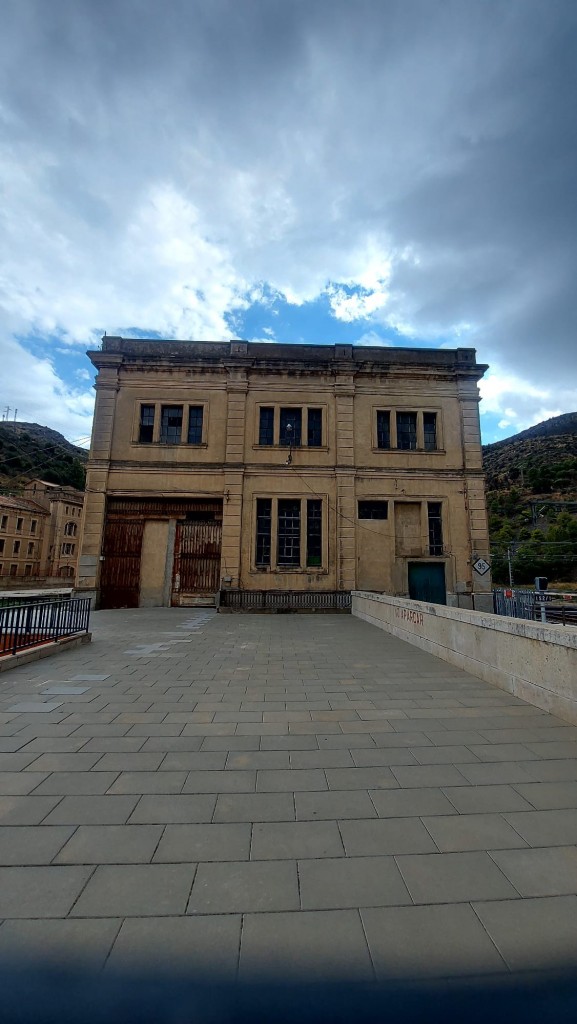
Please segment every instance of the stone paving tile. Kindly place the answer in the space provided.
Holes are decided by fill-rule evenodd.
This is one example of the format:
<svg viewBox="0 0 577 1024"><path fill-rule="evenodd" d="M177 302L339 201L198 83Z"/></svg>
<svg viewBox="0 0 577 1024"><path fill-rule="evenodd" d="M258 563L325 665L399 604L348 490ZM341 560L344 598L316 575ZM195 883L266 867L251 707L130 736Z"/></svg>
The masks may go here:
<svg viewBox="0 0 577 1024"><path fill-rule="evenodd" d="M55 863L64 864L132 864L150 862L160 840L163 830L163 826L153 825L146 826L108 825L97 826L80 825L65 845L63 845L55 859ZM41 832L47 831L51 826L42 826Z"/></svg>
<svg viewBox="0 0 577 1024"><path fill-rule="evenodd" d="M322 982L333 979L345 979L372 980L373 971L365 937L358 910L289 913L245 914L241 942L240 971L242 976L260 981L267 975L287 980L293 977L308 977Z"/></svg>
<svg viewBox="0 0 577 1024"><path fill-rule="evenodd" d="M53 859L75 830L73 826L47 826L0 826L0 864L6 866L31 865L49 865Z"/></svg>
<svg viewBox="0 0 577 1024"><path fill-rule="evenodd" d="M75 825L84 824L124 824L136 805L138 798L134 796L100 795L63 796L55 808L44 819L47 824L71 824ZM39 797L35 799L54 799Z"/></svg>
<svg viewBox="0 0 577 1024"><path fill-rule="evenodd" d="M497 785L523 783L529 781L531 777L522 765L512 762L497 762L494 763L459 764L459 770L466 780L474 785Z"/></svg>
<svg viewBox="0 0 577 1024"><path fill-rule="evenodd" d="M293 821L295 817L294 801L292 793L259 793L257 794L222 794L218 796L214 816L214 822L230 822Z"/></svg>
<svg viewBox="0 0 577 1024"><path fill-rule="evenodd" d="M226 756L226 770L260 770L264 769L268 770L287 769L291 767L290 755L288 751L253 751L255 752L230 751Z"/></svg>
<svg viewBox="0 0 577 1024"><path fill-rule="evenodd" d="M494 860L485 852L444 853L417 855L402 855L397 858L397 863L412 898L416 904L456 903L478 900L514 898L519 893L499 868L503 857L512 856L516 857L530 851L516 851L498 851L493 855Z"/></svg>
<svg viewBox="0 0 577 1024"><path fill-rule="evenodd" d="M86 887L71 911L71 916L80 917L134 917L180 915L185 911L197 865L163 864L131 864L127 865L102 865L96 868ZM59 868L63 871L82 870L86 869Z"/></svg>
<svg viewBox="0 0 577 1024"><path fill-rule="evenodd" d="M195 879L188 908L189 914L282 911L299 909L299 890L296 861L243 861L239 862L200 864Z"/></svg>
<svg viewBox="0 0 577 1024"><path fill-rule="evenodd" d="M539 761L523 762L523 767L529 777L534 781L540 782L561 781L577 781L577 760L569 759L563 759L559 760L543 760Z"/></svg>
<svg viewBox="0 0 577 1024"><path fill-rule="evenodd" d="M40 824L60 801L60 796L43 796L28 795L24 796L0 796L0 825L35 825Z"/></svg>
<svg viewBox="0 0 577 1024"><path fill-rule="evenodd" d="M494 861L523 897L575 894L577 887L577 847L572 846L548 848L541 848L493 851L492 856ZM470 899L484 899L474 896Z"/></svg>
<svg viewBox="0 0 577 1024"><path fill-rule="evenodd" d="M441 852L453 852L513 848L517 849L525 845L517 830L500 814L462 814L460 815L423 817L422 821Z"/></svg>
<svg viewBox="0 0 577 1024"><path fill-rule="evenodd" d="M381 855L392 855L414 853L437 853L437 847L431 836L419 818L396 818L360 820L341 820L339 826L347 857L373 857Z"/></svg>
<svg viewBox="0 0 577 1024"><path fill-rule="evenodd" d="M68 914L91 875L93 868L75 866L15 866L0 868L0 918L30 918L63 917Z"/></svg>
<svg viewBox="0 0 577 1024"><path fill-rule="evenodd" d="M257 823L253 825L251 851L251 860L284 860L288 859L340 857L345 853L336 821L299 821L297 822L275 822Z"/></svg>
<svg viewBox="0 0 577 1024"><path fill-rule="evenodd" d="M157 771L163 759L163 753L149 752L145 753L139 752L109 752L100 756L97 761L92 767L96 771L118 772Z"/></svg>
<svg viewBox="0 0 577 1024"><path fill-rule="evenodd" d="M153 772L148 771L136 772L123 772L118 775L114 775L115 781L111 783L108 791L112 794L177 794L181 792L187 777L187 771L163 771ZM93 775L100 776L108 773L90 773Z"/></svg>
<svg viewBox="0 0 577 1024"><path fill-rule="evenodd" d="M117 935L121 922L117 920L95 920L46 919L42 920L6 920L0 928L0 957L25 964L29 967L36 962L44 968L61 969L62 965L100 970L104 965Z"/></svg>
<svg viewBox="0 0 577 1024"><path fill-rule="evenodd" d="M83 772L88 771L100 760L101 755L97 753L43 753L27 766L26 771L41 772Z"/></svg>
<svg viewBox="0 0 577 1024"><path fill-rule="evenodd" d="M235 823L233 824L185 824L167 825L154 856L154 862L183 863L202 861L240 861L249 857L251 841L251 823Z"/></svg>
<svg viewBox="0 0 577 1024"><path fill-rule="evenodd" d="M136 806L129 819L130 824L202 823L211 821L214 811L216 800L215 795L144 795L137 801L134 797L134 802ZM127 800L132 798L116 796L105 799Z"/></svg>
<svg viewBox="0 0 577 1024"><path fill-rule="evenodd" d="M103 795L114 782L118 774L114 772L104 773L94 773L86 771L68 772L58 771L51 774L34 789L34 795L79 795L83 794L94 795Z"/></svg>
<svg viewBox="0 0 577 1024"><path fill-rule="evenodd" d="M437 745L439 746L419 747L411 747L410 752L413 760L407 764L417 763L424 766L429 765L451 765L455 764L459 765L459 770L462 771L462 764L470 764L479 763L479 759L471 751L468 747L461 745Z"/></svg>
<svg viewBox="0 0 577 1024"><path fill-rule="evenodd" d="M531 805L509 785L475 785L456 788L445 788L444 792L446 796L460 813L477 813L528 810L532 809Z"/></svg>
<svg viewBox="0 0 577 1024"><path fill-rule="evenodd" d="M364 908L360 911L377 977L384 981L400 978L451 977L464 975L471 976L505 970L506 965L485 929L472 909L464 904L439 906L393 907L385 909Z"/></svg>
<svg viewBox="0 0 577 1024"><path fill-rule="evenodd" d="M553 846L577 843L577 808L571 808L514 813L503 815L506 819L530 846Z"/></svg>
<svg viewBox="0 0 577 1024"><path fill-rule="evenodd" d="M353 857L349 855L344 858L315 860L300 860L298 865L301 902L303 910L342 909L361 907L395 906L412 903L409 894L393 857Z"/></svg>
<svg viewBox="0 0 577 1024"><path fill-rule="evenodd" d="M156 972L186 972L190 976L201 976L208 972L220 978L234 977L237 971L242 917L236 913L215 916L181 917L165 917L154 920L147 918L128 918L123 922L107 962L107 969L120 970L151 968Z"/></svg>
<svg viewBox="0 0 577 1024"><path fill-rule="evenodd" d="M564 781L562 782L551 782L533 783L526 785L515 785L516 790L537 809L577 808L577 781Z"/></svg>
<svg viewBox="0 0 577 1024"><path fill-rule="evenodd" d="M386 818L411 817L429 814L448 814L457 813L454 806L440 789L413 789L390 791L371 791L372 801L379 817Z"/></svg>
<svg viewBox="0 0 577 1024"><path fill-rule="evenodd" d="M14 771L16 772L0 772L0 795L16 796L17 795L26 795L36 789L43 780L47 778L47 773L27 773Z"/></svg>
<svg viewBox="0 0 577 1024"><path fill-rule="evenodd" d="M189 772L183 788L183 793L247 793L254 792L256 781L256 771L217 771L202 770Z"/></svg>
<svg viewBox="0 0 577 1024"><path fill-rule="evenodd" d="M258 792L271 792L320 791L328 790L325 772L321 769L298 769L292 768L285 770L260 770L257 775L257 783L256 787Z"/></svg>
<svg viewBox="0 0 577 1024"><path fill-rule="evenodd" d="M297 820L326 820L368 818L377 816L374 806L367 791L359 790L346 791L314 792L294 793Z"/></svg>
<svg viewBox="0 0 577 1024"><path fill-rule="evenodd" d="M561 972L564 968L575 968L577 961L577 897L573 895L483 903L475 903L472 907L511 971L537 970L550 969Z"/></svg>

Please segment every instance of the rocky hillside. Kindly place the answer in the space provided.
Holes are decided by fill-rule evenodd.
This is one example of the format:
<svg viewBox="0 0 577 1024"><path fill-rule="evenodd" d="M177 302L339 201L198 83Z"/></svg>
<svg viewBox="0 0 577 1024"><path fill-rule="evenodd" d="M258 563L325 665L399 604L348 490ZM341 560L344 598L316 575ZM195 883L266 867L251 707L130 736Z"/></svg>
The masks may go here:
<svg viewBox="0 0 577 1024"><path fill-rule="evenodd" d="M72 486L83 489L85 481L85 468L88 457L87 451L70 443L59 432L35 423L11 422L0 422L0 488L14 490L30 479L37 477L53 483Z"/></svg>
<svg viewBox="0 0 577 1024"><path fill-rule="evenodd" d="M495 582L508 582L507 549L513 557L514 580L518 583L530 583L536 575L544 575L555 581L577 581L577 413L570 413L544 421L512 437L483 448L493 568Z"/></svg>

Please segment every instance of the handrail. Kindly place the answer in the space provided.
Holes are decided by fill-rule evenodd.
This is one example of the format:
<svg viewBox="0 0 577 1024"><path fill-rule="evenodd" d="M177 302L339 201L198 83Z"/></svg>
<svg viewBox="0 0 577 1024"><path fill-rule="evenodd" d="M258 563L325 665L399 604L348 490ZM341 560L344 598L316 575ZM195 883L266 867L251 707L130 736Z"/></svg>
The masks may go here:
<svg viewBox="0 0 577 1024"><path fill-rule="evenodd" d="M0 655L10 654L69 636L88 632L90 612L90 598L77 598L57 601L0 607Z"/></svg>

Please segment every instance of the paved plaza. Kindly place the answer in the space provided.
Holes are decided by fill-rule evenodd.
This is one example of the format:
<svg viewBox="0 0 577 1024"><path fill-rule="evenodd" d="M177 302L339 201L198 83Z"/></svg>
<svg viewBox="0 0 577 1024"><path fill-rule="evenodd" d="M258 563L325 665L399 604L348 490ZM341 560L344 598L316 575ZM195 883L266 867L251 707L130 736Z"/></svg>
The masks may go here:
<svg viewBox="0 0 577 1024"><path fill-rule="evenodd" d="M375 978L493 976L517 970L550 968L577 961L577 729L351 616L217 615L213 610L153 609L94 613L94 643L6 673L0 687L0 954L123 970L146 962L165 969L237 975Z"/></svg>

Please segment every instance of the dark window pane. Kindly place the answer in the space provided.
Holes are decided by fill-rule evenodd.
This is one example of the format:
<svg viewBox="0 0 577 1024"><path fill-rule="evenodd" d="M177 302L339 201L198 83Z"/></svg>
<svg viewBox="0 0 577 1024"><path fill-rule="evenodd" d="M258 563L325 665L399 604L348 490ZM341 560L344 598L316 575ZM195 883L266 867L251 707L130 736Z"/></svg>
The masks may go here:
<svg viewBox="0 0 577 1024"><path fill-rule="evenodd" d="M259 445L270 446L274 445L274 408L270 407L260 407L259 437Z"/></svg>
<svg viewBox="0 0 577 1024"><path fill-rule="evenodd" d="M429 451L437 449L437 413L424 413L423 416L424 442L424 448Z"/></svg>
<svg viewBox="0 0 577 1024"><path fill-rule="evenodd" d="M281 408L280 413L280 433L279 444L285 446L290 446L297 447L301 445L302 437L302 409L286 408Z"/></svg>
<svg viewBox="0 0 577 1024"><path fill-rule="evenodd" d="M380 449L390 449L390 413L387 411L377 411L377 447Z"/></svg>
<svg viewBox="0 0 577 1024"><path fill-rule="evenodd" d="M203 406L190 406L189 411L188 438L188 444L201 444L203 431Z"/></svg>
<svg viewBox="0 0 577 1024"><path fill-rule="evenodd" d="M440 502L428 502L428 522L429 544L429 555L443 555L442 510L442 506Z"/></svg>
<svg viewBox="0 0 577 1024"><path fill-rule="evenodd" d="M399 412L397 415L397 448L401 450L416 450L417 446L417 414L413 412Z"/></svg>
<svg viewBox="0 0 577 1024"><path fill-rule="evenodd" d="M321 500L307 500L307 566L321 566L322 562L322 504Z"/></svg>
<svg viewBox="0 0 577 1024"><path fill-rule="evenodd" d="M318 447L322 446L322 410L310 408L308 410L307 443L309 447Z"/></svg>
<svg viewBox="0 0 577 1024"><path fill-rule="evenodd" d="M278 504L278 552L277 565L282 566L300 566L300 500L288 499L279 499Z"/></svg>
<svg viewBox="0 0 577 1024"><path fill-rule="evenodd" d="M142 405L140 408L140 419L139 442L144 443L151 443L153 440L155 409L155 405Z"/></svg>
<svg viewBox="0 0 577 1024"><path fill-rule="evenodd" d="M161 411L161 443L170 444L178 444L181 440L183 415L183 406L162 406Z"/></svg>
<svg viewBox="0 0 577 1024"><path fill-rule="evenodd" d="M358 502L358 519L373 519L384 520L388 518L388 501L374 501L368 500Z"/></svg>
<svg viewBox="0 0 577 1024"><path fill-rule="evenodd" d="M272 513L272 499L257 499L257 520L256 543L256 566L270 566L271 556L271 535Z"/></svg>

